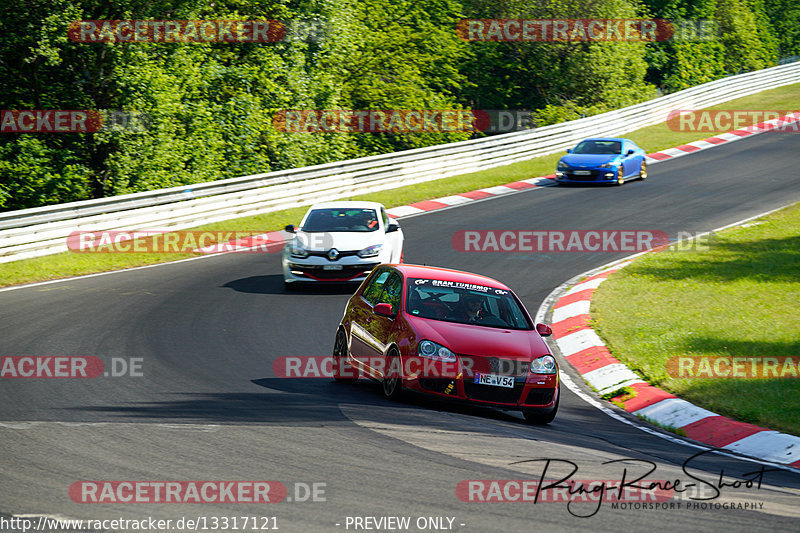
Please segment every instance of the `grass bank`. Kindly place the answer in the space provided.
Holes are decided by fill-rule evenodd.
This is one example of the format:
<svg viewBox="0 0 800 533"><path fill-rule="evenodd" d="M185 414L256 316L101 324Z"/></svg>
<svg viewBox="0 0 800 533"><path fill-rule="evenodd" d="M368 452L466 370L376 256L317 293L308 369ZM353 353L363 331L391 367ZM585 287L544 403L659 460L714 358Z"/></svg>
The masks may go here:
<svg viewBox="0 0 800 533"><path fill-rule="evenodd" d="M790 207L741 227L720 232L708 245L689 250L647 254L613 275L595 293L592 300L592 324L615 356L653 384L706 409L736 419L800 436L800 418L796 412L800 400L800 370L796 365L800 350L800 330L798 316L800 297L800 203ZM731 377L751 375L754 366L768 369L767 378ZM678 360L686 363L682 373L677 364ZM794 363L785 364L786 357L794 357ZM736 368L734 358L741 358Z"/></svg>

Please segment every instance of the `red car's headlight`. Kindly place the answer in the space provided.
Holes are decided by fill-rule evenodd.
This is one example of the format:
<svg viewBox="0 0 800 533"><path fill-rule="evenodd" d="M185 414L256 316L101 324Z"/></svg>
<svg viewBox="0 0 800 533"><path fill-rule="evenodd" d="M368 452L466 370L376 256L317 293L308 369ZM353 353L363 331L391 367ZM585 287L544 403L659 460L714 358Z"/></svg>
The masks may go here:
<svg viewBox="0 0 800 533"><path fill-rule="evenodd" d="M557 367L555 359L552 355L546 355L533 360L530 367L530 372L536 374L555 374Z"/></svg>
<svg viewBox="0 0 800 533"><path fill-rule="evenodd" d="M456 356L451 350L439 344L429 340L423 340L418 345L418 355L425 357L442 361L451 362L456 361Z"/></svg>

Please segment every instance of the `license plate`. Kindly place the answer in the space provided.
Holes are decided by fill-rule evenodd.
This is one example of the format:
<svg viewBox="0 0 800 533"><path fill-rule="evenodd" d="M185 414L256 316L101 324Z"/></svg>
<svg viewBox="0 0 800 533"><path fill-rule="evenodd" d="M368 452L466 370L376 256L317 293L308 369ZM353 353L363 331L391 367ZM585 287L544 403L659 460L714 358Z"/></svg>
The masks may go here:
<svg viewBox="0 0 800 533"><path fill-rule="evenodd" d="M323 265L323 270L341 270L343 269L342 265Z"/></svg>
<svg viewBox="0 0 800 533"><path fill-rule="evenodd" d="M591 171L585 170L577 170L573 172L575 176L576 175L591 175Z"/></svg>
<svg viewBox="0 0 800 533"><path fill-rule="evenodd" d="M512 388L514 387L514 376L506 376L491 374L476 374L474 379L476 384L488 385L501 387Z"/></svg>

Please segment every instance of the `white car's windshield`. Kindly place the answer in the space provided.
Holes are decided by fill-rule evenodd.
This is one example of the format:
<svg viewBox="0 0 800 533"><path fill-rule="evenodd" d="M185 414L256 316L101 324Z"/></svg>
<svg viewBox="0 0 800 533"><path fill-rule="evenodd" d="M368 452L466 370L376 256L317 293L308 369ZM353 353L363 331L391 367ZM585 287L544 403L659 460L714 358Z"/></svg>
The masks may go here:
<svg viewBox="0 0 800 533"><path fill-rule="evenodd" d="M301 228L305 232L369 232L376 231L379 226L376 210L367 208L352 208L346 209L330 208L316 209L310 212Z"/></svg>
<svg viewBox="0 0 800 533"><path fill-rule="evenodd" d="M415 278L410 278L407 283L406 312L413 316L449 322L465 323L497 328L530 330L532 326L514 296L507 290L477 285L446 281Z"/></svg>
<svg viewBox="0 0 800 533"><path fill-rule="evenodd" d="M571 153L578 154L600 154L615 155L621 153L621 142L617 141L581 141Z"/></svg>

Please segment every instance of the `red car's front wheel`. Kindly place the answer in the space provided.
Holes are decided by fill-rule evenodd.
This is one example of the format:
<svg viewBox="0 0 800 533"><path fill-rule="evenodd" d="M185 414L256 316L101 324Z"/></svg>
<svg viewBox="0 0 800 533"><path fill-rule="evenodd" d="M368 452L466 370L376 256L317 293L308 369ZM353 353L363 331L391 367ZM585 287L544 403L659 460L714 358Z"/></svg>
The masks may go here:
<svg viewBox="0 0 800 533"><path fill-rule="evenodd" d="M341 382L350 382L356 380L354 368L347 362L348 356L346 333L340 328L336 335L333 352L334 366L333 370L334 374L334 379Z"/></svg>
<svg viewBox="0 0 800 533"><path fill-rule="evenodd" d="M548 424L553 421L558 410L560 399L560 387L559 387L554 407L550 410L523 410L523 415L528 423L538 425L543 425Z"/></svg>
<svg viewBox="0 0 800 533"><path fill-rule="evenodd" d="M398 400L402 397L401 361L399 352L394 348L389 353L387 357L387 370L382 381L382 389L385 397L392 400Z"/></svg>

